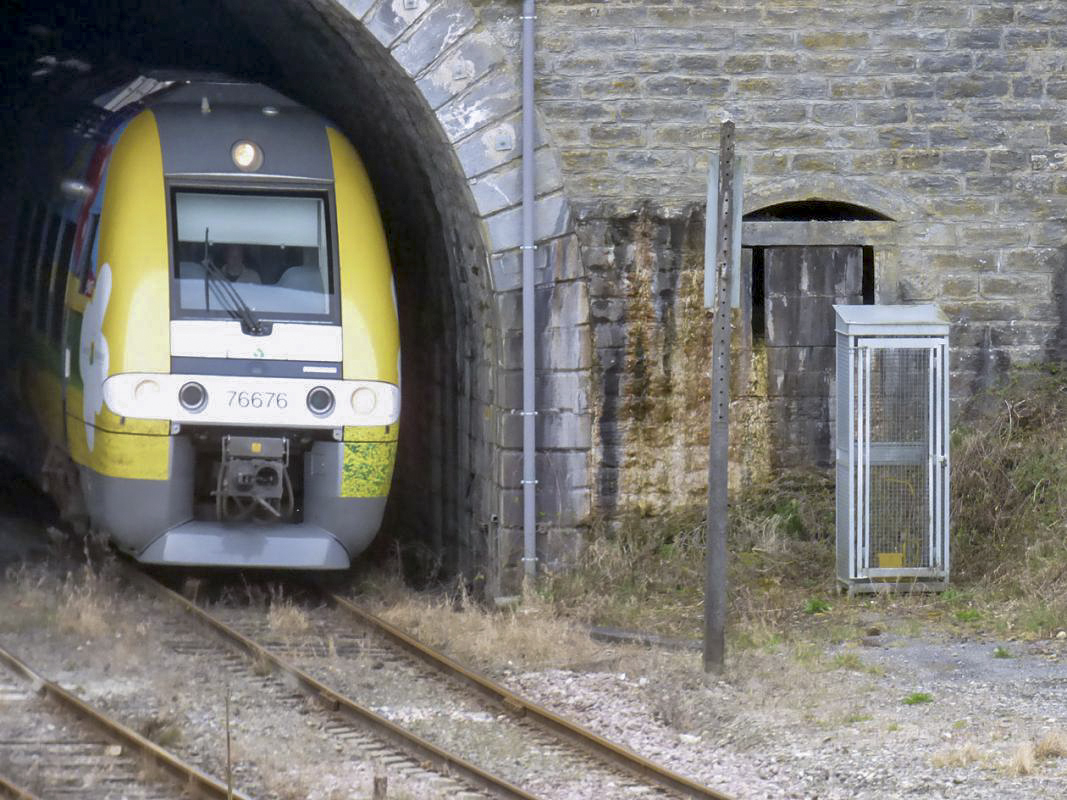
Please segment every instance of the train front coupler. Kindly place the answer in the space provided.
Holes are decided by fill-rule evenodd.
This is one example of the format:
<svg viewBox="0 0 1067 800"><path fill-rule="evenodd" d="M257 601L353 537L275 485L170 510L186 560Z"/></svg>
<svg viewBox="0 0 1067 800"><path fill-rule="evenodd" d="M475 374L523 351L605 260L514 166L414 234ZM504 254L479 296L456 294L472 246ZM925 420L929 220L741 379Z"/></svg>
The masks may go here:
<svg viewBox="0 0 1067 800"><path fill-rule="evenodd" d="M292 517L294 506L293 488L289 475L289 439L284 437L226 436L221 438L221 456L215 493L217 517L219 521L285 521Z"/></svg>

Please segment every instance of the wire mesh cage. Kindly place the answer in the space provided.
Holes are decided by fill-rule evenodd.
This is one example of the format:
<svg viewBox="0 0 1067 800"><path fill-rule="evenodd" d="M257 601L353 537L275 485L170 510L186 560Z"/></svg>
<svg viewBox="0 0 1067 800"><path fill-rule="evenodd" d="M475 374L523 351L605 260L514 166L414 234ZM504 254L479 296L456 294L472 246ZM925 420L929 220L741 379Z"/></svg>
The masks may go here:
<svg viewBox="0 0 1067 800"><path fill-rule="evenodd" d="M949 576L948 321L936 306L840 306L835 306L837 343L836 428L837 578L850 593L890 589L935 590L946 588Z"/></svg>

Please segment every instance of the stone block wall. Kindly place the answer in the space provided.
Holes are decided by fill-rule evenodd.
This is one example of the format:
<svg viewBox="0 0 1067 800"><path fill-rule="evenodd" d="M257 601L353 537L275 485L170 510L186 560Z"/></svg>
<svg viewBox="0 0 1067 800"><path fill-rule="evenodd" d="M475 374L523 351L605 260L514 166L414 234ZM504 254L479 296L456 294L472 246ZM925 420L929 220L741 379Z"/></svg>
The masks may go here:
<svg viewBox="0 0 1067 800"><path fill-rule="evenodd" d="M706 350L696 345L706 323L694 286L702 262L704 178L721 120L728 117L737 124L737 149L746 156L745 211L811 198L853 204L878 213L885 221L755 221L744 224L745 245L847 245L873 248L876 302L938 302L954 322L952 390L957 409L1009 365L1058 358L1063 351L1062 288L1067 232L1067 3L1044 0L900 0L890 3L808 0L601 0L540 0L538 6L538 109L560 158L564 188L573 208L587 276L592 326L593 482L598 508L613 511L697 500L706 459L702 445L705 393L690 377L707 373ZM484 23L517 56L519 2L483 0L475 4Z"/></svg>

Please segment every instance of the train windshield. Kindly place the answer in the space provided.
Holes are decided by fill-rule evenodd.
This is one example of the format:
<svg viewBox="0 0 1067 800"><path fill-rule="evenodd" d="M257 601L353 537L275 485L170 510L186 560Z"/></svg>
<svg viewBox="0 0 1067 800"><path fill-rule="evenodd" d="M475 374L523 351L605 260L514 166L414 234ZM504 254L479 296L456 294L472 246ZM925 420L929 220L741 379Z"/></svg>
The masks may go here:
<svg viewBox="0 0 1067 800"><path fill-rule="evenodd" d="M334 278L331 266L325 195L246 194L199 191L174 191L176 309L182 317L217 316L239 316L251 312L256 318L277 319L334 317L336 313Z"/></svg>

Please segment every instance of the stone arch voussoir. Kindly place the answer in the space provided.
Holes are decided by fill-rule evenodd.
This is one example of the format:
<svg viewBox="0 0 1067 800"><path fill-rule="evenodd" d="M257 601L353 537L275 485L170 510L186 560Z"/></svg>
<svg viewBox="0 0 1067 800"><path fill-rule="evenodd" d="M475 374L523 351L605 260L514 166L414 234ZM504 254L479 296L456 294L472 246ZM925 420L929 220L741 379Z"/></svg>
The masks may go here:
<svg viewBox="0 0 1067 800"><path fill-rule="evenodd" d="M445 138L450 143L454 169L463 175L490 260L488 279L499 343L492 376L497 451L492 468L497 498L498 535L490 545L490 573L497 572L495 591L514 589L522 511L521 469L515 455L521 444L521 358L521 204L522 96L519 64L506 53L466 0L334 0L372 34L415 85L441 129L426 134ZM584 526L592 509L590 484L591 414L587 404L592 353L587 287L562 176L561 161L539 116L535 128L536 176L535 222L537 305L539 470L543 473L538 489L539 547L541 557L553 562L575 550L573 529Z"/></svg>
<svg viewBox="0 0 1067 800"><path fill-rule="evenodd" d="M806 175L771 181L745 181L744 210L746 214L766 207L789 202L816 200L843 202L868 208L896 221L910 221L924 217L924 209L912 198L875 184L868 178L854 178L831 175Z"/></svg>

